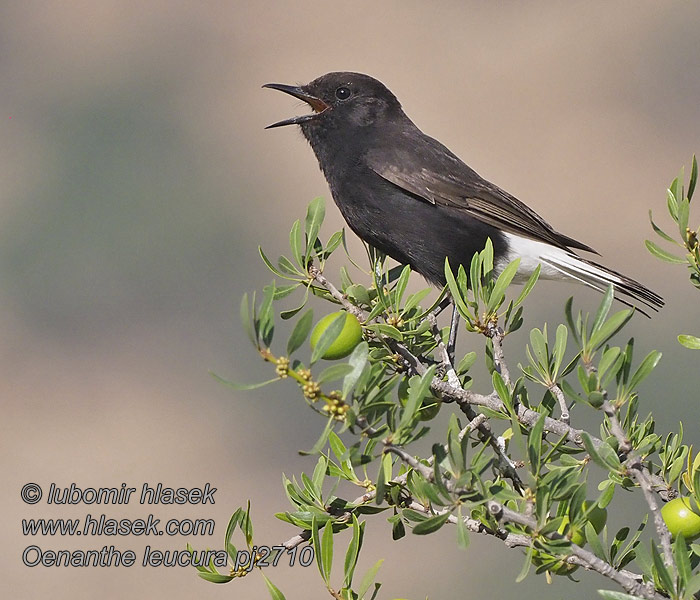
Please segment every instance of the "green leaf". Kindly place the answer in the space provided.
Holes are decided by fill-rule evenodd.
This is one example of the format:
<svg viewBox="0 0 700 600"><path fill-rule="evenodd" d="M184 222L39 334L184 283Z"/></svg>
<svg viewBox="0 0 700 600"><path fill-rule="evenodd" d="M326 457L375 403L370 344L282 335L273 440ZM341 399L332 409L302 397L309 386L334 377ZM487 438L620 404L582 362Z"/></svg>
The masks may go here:
<svg viewBox="0 0 700 600"><path fill-rule="evenodd" d="M346 319L346 312L340 312L332 321L325 331L321 335L312 352L310 361L312 365L320 359L327 351L340 335L344 327Z"/></svg>
<svg viewBox="0 0 700 600"><path fill-rule="evenodd" d="M629 385L630 390L636 389L641 382L648 376L658 363L662 355L662 353L658 351L652 351L643 361L632 376Z"/></svg>
<svg viewBox="0 0 700 600"><path fill-rule="evenodd" d="M329 445L331 449L340 462L344 457L347 452L347 448L337 434L333 431L330 431L328 439Z"/></svg>
<svg viewBox="0 0 700 600"><path fill-rule="evenodd" d="M600 328L608 314L614 298L614 289L611 283L607 288L595 316L591 331L591 335L595 334Z"/></svg>
<svg viewBox="0 0 700 600"><path fill-rule="evenodd" d="M290 248L293 256L299 266L303 268L305 267L302 260L302 256L304 249L304 244L303 235L301 228L300 221L296 219L290 231Z"/></svg>
<svg viewBox="0 0 700 600"><path fill-rule="evenodd" d="M350 364L344 363L329 366L315 379L320 384L325 382L337 380L342 378L352 372L353 368Z"/></svg>
<svg viewBox="0 0 700 600"><path fill-rule="evenodd" d="M319 534L319 530L322 525L319 522L315 514L312 518L311 535L312 542L317 565L319 572L326 583L328 583L325 577L325 569L323 561L324 557L321 548L321 543Z"/></svg>
<svg viewBox="0 0 700 600"><path fill-rule="evenodd" d="M375 333L381 336L385 336L398 341L403 341L403 334L395 327L387 324L381 323L366 325L366 329Z"/></svg>
<svg viewBox="0 0 700 600"><path fill-rule="evenodd" d="M652 213L649 209L649 218L651 225L653 229L661 238L674 244L678 245L676 241L657 226L653 220Z"/></svg>
<svg viewBox="0 0 700 600"><path fill-rule="evenodd" d="M697 350L700 349L700 338L692 335L684 334L680 334L678 338L679 343L688 348Z"/></svg>
<svg viewBox="0 0 700 600"><path fill-rule="evenodd" d="M523 581L527 576L532 565L532 558L536 550L531 546L528 548L525 560L520 572L516 579L516 583Z"/></svg>
<svg viewBox="0 0 700 600"><path fill-rule="evenodd" d="M488 237L486 241L484 249L480 253L480 257L482 265L482 272L485 277L490 275L493 270L494 263L493 262L493 255L494 257L492 240Z"/></svg>
<svg viewBox="0 0 700 600"><path fill-rule="evenodd" d="M244 535L246 542L247 548L248 546L249 550L253 540L253 528L252 521L250 517L250 499L247 503L246 510L242 514L240 520L241 525L241 529Z"/></svg>
<svg viewBox="0 0 700 600"><path fill-rule="evenodd" d="M492 312L498 308L502 303L505 296L505 292L515 276L521 260L517 257L514 261L510 262L498 277L490 294L487 305L487 312Z"/></svg>
<svg viewBox="0 0 700 600"><path fill-rule="evenodd" d="M688 224L689 212L689 203L687 199L680 199L678 205L678 226L681 239L686 240L686 232Z"/></svg>
<svg viewBox="0 0 700 600"><path fill-rule="evenodd" d="M617 372L622 363L616 365L616 361L620 358L621 352L620 348L616 346L608 348L604 351L598 366L598 376L603 387L605 386L606 377L605 376L609 369L614 365L618 368L614 368L609 375L614 376Z"/></svg>
<svg viewBox="0 0 700 600"><path fill-rule="evenodd" d="M531 275L522 290L520 294L514 303L515 307L519 306L525 299L529 294L533 288L537 281L539 277L541 269L541 265L539 263L536 268Z"/></svg>
<svg viewBox="0 0 700 600"><path fill-rule="evenodd" d="M538 363L543 369L548 370L548 361L547 342L543 332L536 328L533 328L530 333L530 344L535 354Z"/></svg>
<svg viewBox="0 0 700 600"><path fill-rule="evenodd" d="M700 573L697 573L690 579L686 586L686 597L693 597L700 589Z"/></svg>
<svg viewBox="0 0 700 600"><path fill-rule="evenodd" d="M455 279L449 263L449 260L446 256L445 263L445 274L448 287L453 300L462 316L466 319L471 319L472 316L468 306L464 301L461 291Z"/></svg>
<svg viewBox="0 0 700 600"><path fill-rule="evenodd" d="M417 524L413 529L413 533L417 535L425 535L430 534L438 530L446 523L452 513L446 512L445 513L427 518L427 519Z"/></svg>
<svg viewBox="0 0 700 600"><path fill-rule="evenodd" d="M244 293L241 303L240 310L240 316L241 322L251 342L257 347L258 343L250 316L250 305L247 293Z"/></svg>
<svg viewBox="0 0 700 600"><path fill-rule="evenodd" d="M293 317L303 309L306 304L308 300L310 287L306 287L306 289L302 303L298 307L280 312L280 316L283 320L287 320Z"/></svg>
<svg viewBox="0 0 700 600"><path fill-rule="evenodd" d="M477 357L476 351L469 352L461 359L456 368L456 371L460 374L466 373L476 361Z"/></svg>
<svg viewBox="0 0 700 600"><path fill-rule="evenodd" d="M698 165L697 160L694 154L692 161L691 174L690 176L687 197L689 201L692 199L695 189L698 177Z"/></svg>
<svg viewBox="0 0 700 600"><path fill-rule="evenodd" d="M469 534L463 517L461 513L461 505L458 510L456 529L457 529L457 536L458 546L464 549L468 548L469 544Z"/></svg>
<svg viewBox="0 0 700 600"><path fill-rule="evenodd" d="M343 234L343 230L339 231L336 231L329 239L324 249L324 256L327 258L333 252L338 248L342 240Z"/></svg>
<svg viewBox="0 0 700 600"><path fill-rule="evenodd" d="M679 535L674 544L674 560L677 568L680 586L680 589L684 589L693 575L690 560L690 554L683 535Z"/></svg>
<svg viewBox="0 0 700 600"><path fill-rule="evenodd" d="M666 195L667 199L667 205L668 211L672 218L677 222L678 216L678 201L681 197L679 190L679 178L675 178L672 183L670 189L667 189Z"/></svg>
<svg viewBox="0 0 700 600"><path fill-rule="evenodd" d="M424 398L428 395L437 365L431 365L426 371L417 384L413 377L409 391L409 395L398 426L399 430L408 426L416 415Z"/></svg>
<svg viewBox="0 0 700 600"><path fill-rule="evenodd" d="M263 577L272 600L286 600L284 595L270 580L261 569L261 573Z"/></svg>
<svg viewBox="0 0 700 600"><path fill-rule="evenodd" d="M411 269L409 265L406 265L402 270L398 280L396 286L394 294L395 305L397 309L401 306L401 301L405 292L406 287L408 283Z"/></svg>
<svg viewBox="0 0 700 600"><path fill-rule="evenodd" d="M344 564L344 587L348 589L351 585L354 572L358 558L361 539L361 528L359 523L355 514L353 512L352 517L352 537L346 553Z"/></svg>
<svg viewBox="0 0 700 600"><path fill-rule="evenodd" d="M283 273L276 267L273 264L264 252L261 246L258 246L258 250L261 257L263 261L269 270L278 276L286 279L287 275Z"/></svg>
<svg viewBox="0 0 700 600"><path fill-rule="evenodd" d="M609 562L605 555L605 551L593 526L590 522L586 522L584 528L584 533L587 541L590 545L592 551L599 559Z"/></svg>
<svg viewBox="0 0 700 600"><path fill-rule="evenodd" d="M590 338L589 343L592 348L598 348L604 344L624 326L632 316L633 312L634 311L626 309L627 310L622 310L612 316L603 324L599 328Z"/></svg>
<svg viewBox="0 0 700 600"><path fill-rule="evenodd" d="M327 585L329 584L333 560L333 531L332 524L329 520L325 525L321 542L321 552L323 556L322 560L323 570L323 578Z"/></svg>
<svg viewBox="0 0 700 600"><path fill-rule="evenodd" d="M361 375L367 363L369 352L369 347L367 341L362 341L355 347L348 360L348 364L351 365L353 370L346 375L343 382L342 397L347 399Z"/></svg>
<svg viewBox="0 0 700 600"><path fill-rule="evenodd" d="M492 381L494 389L497 393L500 399L508 410L511 411L513 410L513 404L511 394L506 385L501 375L497 371L493 371L492 377Z"/></svg>
<svg viewBox="0 0 700 600"><path fill-rule="evenodd" d="M232 576L219 574L220 573L204 572L201 571L196 574L203 579L212 583L221 584L230 582L233 578Z"/></svg>
<svg viewBox="0 0 700 600"><path fill-rule="evenodd" d="M225 535L225 544L229 544L232 536L237 525L242 515L243 511L242 507L239 507L232 515L228 523ZM235 556L231 558L235 560Z"/></svg>
<svg viewBox="0 0 700 600"><path fill-rule="evenodd" d="M649 240L645 240L645 244L649 252L653 255L661 260L674 264L684 264L687 262L685 258L677 256L663 249L653 242Z"/></svg>
<svg viewBox="0 0 700 600"><path fill-rule="evenodd" d="M305 223L307 255L306 257L308 262L318 236L319 230L325 216L325 203L323 197L317 197L308 205Z"/></svg>
<svg viewBox="0 0 700 600"><path fill-rule="evenodd" d="M605 464L607 470L618 473L621 471L621 464L616 452L607 442L603 442L597 449L599 455Z"/></svg>
<svg viewBox="0 0 700 600"><path fill-rule="evenodd" d="M287 354L289 355L293 354L296 350L302 346L308 335L313 323L313 310L309 309L296 323L287 344Z"/></svg>
<svg viewBox="0 0 700 600"><path fill-rule="evenodd" d="M274 301L277 301L289 295L301 285L300 283L296 283L288 285L283 285L275 288L275 292L273 298Z"/></svg>
<svg viewBox="0 0 700 600"><path fill-rule="evenodd" d="M233 389L238 390L250 390L260 388L276 381L279 381L279 377L262 382L250 384L246 384L238 383L231 381L225 379L212 372L209 372L216 380L225 385Z"/></svg>
<svg viewBox="0 0 700 600"><path fill-rule="evenodd" d="M304 276L304 273L300 272L295 266L288 258L284 256L280 256L278 259L278 265L281 271L286 274L290 276L294 279Z"/></svg>
<svg viewBox="0 0 700 600"><path fill-rule="evenodd" d="M608 471L608 467L604 460L601 457L595 447L590 436L587 432L584 431L580 434L585 448L592 460L602 468Z"/></svg>
<svg viewBox="0 0 700 600"><path fill-rule="evenodd" d="M541 414L531 431L528 437L528 455L530 462L532 473L536 478L539 474L543 432L546 415L545 414Z"/></svg>
<svg viewBox="0 0 700 600"><path fill-rule="evenodd" d="M574 320L573 315L573 297L569 297L566 302L565 307L565 315L567 322L568 326L577 345L580 345L581 341L579 338L579 333L580 329L576 324L580 324L580 314L579 312L579 318L575 324Z"/></svg>
<svg viewBox="0 0 700 600"><path fill-rule="evenodd" d="M675 587L671 575L666 567L656 546L652 540L652 557L654 565L660 581L666 591L670 593L674 591Z"/></svg>
<svg viewBox="0 0 700 600"><path fill-rule="evenodd" d="M384 559L380 559L370 568L364 576L358 589L358 600L362 600L365 596L367 592L374 580L378 571L382 564Z"/></svg>
<svg viewBox="0 0 700 600"><path fill-rule="evenodd" d="M274 327L274 313L272 307L273 300L275 292L275 282L269 285L264 287L263 293L263 300L259 309L259 313L257 316L258 327L257 327L264 344L268 346L271 344Z"/></svg>
<svg viewBox="0 0 700 600"><path fill-rule="evenodd" d="M555 344L553 350L554 365L553 368L553 379L556 379L558 373L565 354L567 341L568 330L566 326L561 323L557 328L556 333Z"/></svg>
<svg viewBox="0 0 700 600"><path fill-rule="evenodd" d="M431 292L431 288L426 288L409 296L403 308L404 311L407 312L414 308L418 306L421 301Z"/></svg>

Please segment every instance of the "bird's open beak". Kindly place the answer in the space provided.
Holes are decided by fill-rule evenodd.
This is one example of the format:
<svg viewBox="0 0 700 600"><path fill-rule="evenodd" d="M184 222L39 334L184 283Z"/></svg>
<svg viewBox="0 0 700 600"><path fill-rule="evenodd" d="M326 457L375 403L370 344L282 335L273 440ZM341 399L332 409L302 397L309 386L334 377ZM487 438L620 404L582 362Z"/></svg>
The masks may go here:
<svg viewBox="0 0 700 600"><path fill-rule="evenodd" d="M309 94L300 87L274 83L270 83L262 86L264 88L268 88L278 90L293 96L307 103L313 109L314 113L295 117L277 122L266 127L266 129L289 125L300 124L311 120L315 118L320 114L329 108L329 105L319 98Z"/></svg>

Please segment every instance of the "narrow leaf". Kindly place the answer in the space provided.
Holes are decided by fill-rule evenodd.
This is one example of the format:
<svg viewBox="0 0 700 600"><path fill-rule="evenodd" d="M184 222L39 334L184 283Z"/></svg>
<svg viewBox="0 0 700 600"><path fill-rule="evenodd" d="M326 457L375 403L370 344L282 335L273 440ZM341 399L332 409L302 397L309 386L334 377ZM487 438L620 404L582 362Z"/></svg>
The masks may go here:
<svg viewBox="0 0 700 600"><path fill-rule="evenodd" d="M636 389L641 382L648 376L658 363L662 355L662 353L658 351L653 351L647 355L635 372L632 376L629 385L630 390Z"/></svg>
<svg viewBox="0 0 700 600"><path fill-rule="evenodd" d="M352 366L353 370L346 375L343 382L342 397L347 399L361 375L367 362L369 353L369 347L366 341L362 341L355 347L348 360L348 364Z"/></svg>
<svg viewBox="0 0 700 600"><path fill-rule="evenodd" d="M445 513L431 517L417 524L413 529L413 533L417 535L426 535L434 532L438 530L446 523L450 516L450 512L445 512Z"/></svg>
<svg viewBox="0 0 700 600"><path fill-rule="evenodd" d="M261 573L263 577L272 600L286 600L284 595L270 580L261 569Z"/></svg>
<svg viewBox="0 0 700 600"><path fill-rule="evenodd" d="M333 533L332 522L328 521L325 525L321 542L321 551L323 555L323 559L322 562L324 570L323 575L324 581L329 585L333 559Z"/></svg>
<svg viewBox="0 0 700 600"><path fill-rule="evenodd" d="M661 260L674 264L684 264L687 262L685 258L677 256L663 249L653 242L649 240L645 240L645 244L649 252L653 255Z"/></svg>
<svg viewBox="0 0 700 600"><path fill-rule="evenodd" d="M382 564L384 559L380 559L370 568L364 576L358 589L358 600L363 600L366 594L374 580L378 571Z"/></svg>
<svg viewBox="0 0 700 600"><path fill-rule="evenodd" d="M308 335L313 323L313 310L309 309L296 323L287 344L287 353L289 356L302 346Z"/></svg>
<svg viewBox="0 0 700 600"><path fill-rule="evenodd" d="M505 296L505 292L515 276L521 260L518 258L511 262L507 266L498 277L490 294L487 306L487 312L491 312L498 308L502 303Z"/></svg>
<svg viewBox="0 0 700 600"><path fill-rule="evenodd" d="M692 335L684 334L680 334L678 338L679 343L688 348L697 350L700 349L700 338Z"/></svg>
<svg viewBox="0 0 700 600"><path fill-rule="evenodd" d="M591 348L598 348L604 344L626 324L632 316L633 312L632 310L621 310L606 321L591 337L589 341Z"/></svg>
<svg viewBox="0 0 700 600"><path fill-rule="evenodd" d="M519 306L525 299L529 294L534 287L539 277L541 269L541 265L539 263L536 268L531 275L514 304L515 307Z"/></svg>
<svg viewBox="0 0 700 600"><path fill-rule="evenodd" d="M349 588L351 585L354 572L357 563L360 545L361 531L360 525L354 512L352 515L352 537L346 553L344 564L344 587Z"/></svg>
<svg viewBox="0 0 700 600"><path fill-rule="evenodd" d="M612 284L610 284L605 292L595 316L591 331L591 335L595 334L601 326L607 316L613 301L614 291Z"/></svg>
<svg viewBox="0 0 700 600"><path fill-rule="evenodd" d="M237 383L232 381L227 380L219 376L212 372L209 372L216 380L225 385L233 389L238 390L250 390L260 388L276 381L279 381L279 378L276 378L261 382L258 383L248 384Z"/></svg>

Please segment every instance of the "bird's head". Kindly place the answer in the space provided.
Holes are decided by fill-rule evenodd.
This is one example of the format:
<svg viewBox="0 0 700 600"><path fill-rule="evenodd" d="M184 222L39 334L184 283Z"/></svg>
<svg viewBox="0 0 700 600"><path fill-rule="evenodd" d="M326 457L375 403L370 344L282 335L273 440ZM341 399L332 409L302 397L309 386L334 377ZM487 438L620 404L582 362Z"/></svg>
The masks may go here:
<svg viewBox="0 0 700 600"><path fill-rule="evenodd" d="M266 128L271 128L289 125L300 125L305 134L312 128L319 126L343 129L368 126L374 124L380 118L402 113L400 104L395 96L381 82L367 75L349 72L331 72L316 79L306 85L296 86L273 83L267 84L262 87L278 90L291 95L305 102L313 109L312 113L294 117L274 123Z"/></svg>

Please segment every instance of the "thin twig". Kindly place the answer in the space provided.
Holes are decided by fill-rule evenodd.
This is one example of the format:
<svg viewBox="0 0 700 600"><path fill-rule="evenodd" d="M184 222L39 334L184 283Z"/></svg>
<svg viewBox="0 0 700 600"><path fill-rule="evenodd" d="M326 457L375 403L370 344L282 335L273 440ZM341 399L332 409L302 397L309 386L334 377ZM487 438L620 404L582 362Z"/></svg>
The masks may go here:
<svg viewBox="0 0 700 600"><path fill-rule="evenodd" d="M508 387L511 387L511 381L509 371L504 356L502 344L505 334L502 328L498 327L496 323L491 321L487 324L486 335L492 340L494 365Z"/></svg>
<svg viewBox="0 0 700 600"><path fill-rule="evenodd" d="M661 600L665 597L644 585L634 578L621 571L617 570L609 564L591 552L571 542L570 550L572 554L585 562L594 570L618 583L624 589L632 594L651 600ZM537 523L535 519L508 508L495 501L487 501L486 505L488 510L496 519L521 525L534 532L538 530ZM553 539L563 539L564 535L554 532L547 536Z"/></svg>
<svg viewBox="0 0 700 600"><path fill-rule="evenodd" d="M448 381L453 386L461 387L460 381L455 371L453 363L447 348L443 341L436 317L430 312L427 317L427 318L431 326L432 333L437 345L437 351L446 370Z"/></svg>
<svg viewBox="0 0 700 600"><path fill-rule="evenodd" d="M570 416L564 395L562 390L556 383L552 383L548 388L557 400L560 408L560 419L568 425L570 422Z"/></svg>
<svg viewBox="0 0 700 600"><path fill-rule="evenodd" d="M626 435L619 420L618 410L606 399L601 407L608 418L611 432L618 442L619 452L627 458L624 462L629 474L639 486L650 510L661 545L666 567L675 570L671 540L671 535L664 521L654 495L653 484L648 470L637 453L633 449L632 443Z"/></svg>
<svg viewBox="0 0 700 600"><path fill-rule="evenodd" d="M462 517L463 522L468 530L474 533L490 535L503 541L505 545L511 548L518 547L531 547L533 543L533 539L531 535L509 532L503 528L493 529L489 528L479 521L468 517ZM417 502L413 501L407 506L411 509L430 516L440 515L450 511L450 509L436 510L431 510ZM590 571L596 571L589 562L575 555L570 555L564 559L567 563L579 566ZM636 581L642 584L643 580L642 575L623 569L619 569L618 572L632 580ZM449 524L456 524L459 518L451 514L447 521Z"/></svg>

